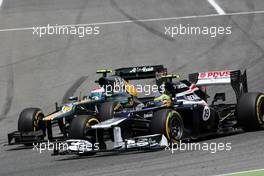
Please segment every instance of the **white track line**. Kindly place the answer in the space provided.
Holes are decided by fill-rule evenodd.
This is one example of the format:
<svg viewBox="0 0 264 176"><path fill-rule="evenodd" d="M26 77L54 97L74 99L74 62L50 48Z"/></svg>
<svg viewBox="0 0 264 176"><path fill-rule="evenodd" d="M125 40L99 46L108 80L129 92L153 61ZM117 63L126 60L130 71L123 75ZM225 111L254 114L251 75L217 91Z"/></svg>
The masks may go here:
<svg viewBox="0 0 264 176"><path fill-rule="evenodd" d="M3 0L0 0L0 8L2 6L3 2Z"/></svg>
<svg viewBox="0 0 264 176"><path fill-rule="evenodd" d="M178 20L187 19L206 18L210 17L229 16L245 15L256 14L264 14L264 10L261 11L252 11L238 12L222 14L209 14L205 15L187 16L177 17L159 18L142 19L136 20L129 20L119 21L101 22L96 23L78 24L61 25L57 25L58 27L61 26L73 27L84 26L103 25L122 24L138 22L148 22L161 21ZM32 30L36 27L24 27L22 28L16 28L0 29L0 32L4 32L19 31ZM37 26L37 27L41 27L41 26ZM43 26L43 27L47 27L45 26Z"/></svg>
<svg viewBox="0 0 264 176"><path fill-rule="evenodd" d="M215 0L208 0L209 3L214 7L218 14L222 15L226 14L224 10L217 4Z"/></svg>
<svg viewBox="0 0 264 176"><path fill-rule="evenodd" d="M227 174L214 175L217 176L227 176L237 174L241 174L253 172L264 171L264 169L256 169L254 170L250 170L238 172L226 173Z"/></svg>

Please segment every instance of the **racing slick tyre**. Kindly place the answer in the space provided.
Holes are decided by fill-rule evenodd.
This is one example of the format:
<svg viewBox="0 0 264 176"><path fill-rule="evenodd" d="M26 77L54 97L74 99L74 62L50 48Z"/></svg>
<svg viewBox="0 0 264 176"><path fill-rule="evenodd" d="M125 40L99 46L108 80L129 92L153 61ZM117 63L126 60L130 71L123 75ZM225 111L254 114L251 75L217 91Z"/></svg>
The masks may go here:
<svg viewBox="0 0 264 176"><path fill-rule="evenodd" d="M69 138L72 139L86 139L86 135L87 137L88 133L90 134L92 133L90 132L94 130L90 130L89 129L91 126L99 123L99 121L96 117L92 116L82 115L78 115L80 116L75 117L72 121L70 125L69 132Z"/></svg>
<svg viewBox="0 0 264 176"><path fill-rule="evenodd" d="M249 131L258 130L264 129L264 93L246 93L239 99L237 107L237 117L238 123L245 131Z"/></svg>
<svg viewBox="0 0 264 176"><path fill-rule="evenodd" d="M101 121L104 121L112 118L114 114L114 111L120 108L121 106L121 104L117 102L104 102L106 103L102 103L99 108L99 116Z"/></svg>
<svg viewBox="0 0 264 176"><path fill-rule="evenodd" d="M151 134L163 134L167 138L168 142L173 143L177 143L181 140L183 136L183 132L184 126L183 121L181 115L177 112L173 110L167 109L163 109L155 112L152 118L150 125L150 130Z"/></svg>
<svg viewBox="0 0 264 176"><path fill-rule="evenodd" d="M87 140L93 144L94 145L95 145L96 139L96 134L94 129L91 129L91 126L99 123L99 121L96 117L92 116L83 115L79 115L73 119L70 125L69 132L69 139L76 139ZM84 153L80 153L77 155L86 156L93 155L97 153L95 152L86 152ZM98 137L100 136L99 134Z"/></svg>
<svg viewBox="0 0 264 176"><path fill-rule="evenodd" d="M37 108L25 108L20 114L18 121L18 131L24 132L37 131L42 129L44 134L44 136L42 136L40 140L44 139L45 133L45 125L41 119L44 117L44 114L41 109ZM24 144L27 145L33 145L31 144Z"/></svg>

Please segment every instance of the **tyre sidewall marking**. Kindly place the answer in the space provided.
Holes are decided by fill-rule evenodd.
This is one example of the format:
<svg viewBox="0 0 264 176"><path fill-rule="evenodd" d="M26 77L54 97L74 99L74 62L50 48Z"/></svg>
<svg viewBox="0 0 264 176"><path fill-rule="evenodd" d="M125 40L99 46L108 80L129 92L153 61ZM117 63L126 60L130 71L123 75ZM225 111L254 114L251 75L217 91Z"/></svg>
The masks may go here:
<svg viewBox="0 0 264 176"><path fill-rule="evenodd" d="M171 116L171 113L173 112L169 111L166 119L166 123L165 126L167 138L170 139L169 130L169 120Z"/></svg>
<svg viewBox="0 0 264 176"><path fill-rule="evenodd" d="M263 97L264 99L264 95L263 94L259 96L257 100L256 109L258 123L264 127L263 121L261 119L259 111L260 107L260 101Z"/></svg>
<svg viewBox="0 0 264 176"><path fill-rule="evenodd" d="M167 116L166 121L166 134L169 140L173 139L172 140L172 142L175 144L180 142L176 140L170 137L169 133L170 131L169 125L169 121L173 114L178 115L180 118L180 114L178 112L174 111L170 111Z"/></svg>
<svg viewBox="0 0 264 176"><path fill-rule="evenodd" d="M86 127L90 127L91 125L89 124L93 121L97 121L95 122L99 123L98 118L97 120L94 116L93 118L89 119L86 124Z"/></svg>
<svg viewBox="0 0 264 176"><path fill-rule="evenodd" d="M37 111L35 114L33 124L33 131L34 131L38 130L36 128L38 124L39 119L38 118L39 115L43 115L44 118L44 115L42 111Z"/></svg>

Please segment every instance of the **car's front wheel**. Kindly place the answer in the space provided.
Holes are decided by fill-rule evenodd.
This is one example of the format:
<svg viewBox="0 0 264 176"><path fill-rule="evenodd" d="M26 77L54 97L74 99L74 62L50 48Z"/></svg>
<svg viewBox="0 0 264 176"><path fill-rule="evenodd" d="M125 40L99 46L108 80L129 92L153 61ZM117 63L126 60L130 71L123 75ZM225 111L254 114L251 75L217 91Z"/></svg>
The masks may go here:
<svg viewBox="0 0 264 176"><path fill-rule="evenodd" d="M45 125L42 119L44 116L44 114L42 110L38 108L25 108L20 114L18 121L18 131L23 132L27 132L34 131L43 130L43 136L40 136L38 140L43 140L45 136ZM24 144L27 145L33 145L30 143L28 144Z"/></svg>
<svg viewBox="0 0 264 176"><path fill-rule="evenodd" d="M183 136L183 132L184 126L182 118L180 114L176 111L168 109L163 109L155 112L153 116L151 121L150 128L151 134L162 134L166 137L169 142L173 143L177 143L181 140Z"/></svg>
<svg viewBox="0 0 264 176"><path fill-rule="evenodd" d="M94 148L96 144L96 136L96 131L90 127L92 126L99 123L99 122L98 118L94 116L80 115L78 116L76 116L72 121L70 125L69 132L69 139L77 139L86 140L90 142L93 146L91 147ZM78 154L80 155L93 155L97 153L95 152L87 152L83 153ZM101 137L103 136L99 135L97 137Z"/></svg>

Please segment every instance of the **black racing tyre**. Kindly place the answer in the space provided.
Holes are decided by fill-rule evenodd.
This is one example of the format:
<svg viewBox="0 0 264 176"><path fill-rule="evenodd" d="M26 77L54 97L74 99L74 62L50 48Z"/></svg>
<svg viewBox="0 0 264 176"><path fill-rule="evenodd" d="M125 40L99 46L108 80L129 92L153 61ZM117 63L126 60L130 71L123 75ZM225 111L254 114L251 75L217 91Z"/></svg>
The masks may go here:
<svg viewBox="0 0 264 176"><path fill-rule="evenodd" d="M251 131L264 129L264 93L246 93L239 99L237 107L237 120L239 125L246 131Z"/></svg>
<svg viewBox="0 0 264 176"><path fill-rule="evenodd" d="M45 136L45 123L40 119L44 118L44 114L41 109L37 108L25 108L20 114L18 121L18 131L25 132L33 131L37 131L42 129L44 134L43 136L39 137L38 141L39 140L43 140ZM23 145L27 146L31 146L34 144L30 143L26 143Z"/></svg>
<svg viewBox="0 0 264 176"><path fill-rule="evenodd" d="M70 125L69 132L69 138L72 139L86 139L87 133L91 133L91 131L95 131L90 129L91 126L99 123L99 121L96 117L92 116L82 115L78 115L80 116L75 117L72 121Z"/></svg>
<svg viewBox="0 0 264 176"><path fill-rule="evenodd" d="M42 129L44 129L44 124L41 120L44 116L44 114L41 109L37 108L25 108L20 114L18 121L18 131L26 132L31 131L36 131Z"/></svg>
<svg viewBox="0 0 264 176"><path fill-rule="evenodd" d="M93 130L90 128L91 126L99 123L99 121L96 117L92 116L81 115L76 117L72 120L72 121L70 125L69 132L69 139L78 139L87 140L93 144L94 145L95 145L96 139L96 135L95 130ZM89 156L94 155L97 153L95 152L86 152L82 153L78 153L78 155L83 156Z"/></svg>
<svg viewBox="0 0 264 176"><path fill-rule="evenodd" d="M112 118L114 114L115 110L117 110L121 105L117 102L105 102L101 104L99 108L99 117L101 121L104 121Z"/></svg>
<svg viewBox="0 0 264 176"><path fill-rule="evenodd" d="M151 120L150 129L150 133L153 134L161 134L165 135L165 136L169 142L176 143L177 143L181 140L183 136L183 132L184 126L183 121L180 114L177 112L173 110L167 109L163 109L155 112Z"/></svg>

